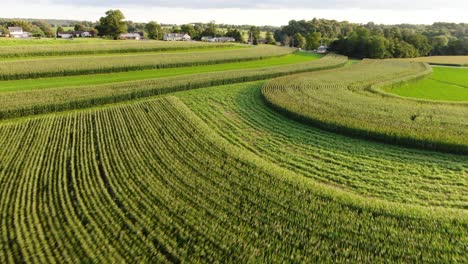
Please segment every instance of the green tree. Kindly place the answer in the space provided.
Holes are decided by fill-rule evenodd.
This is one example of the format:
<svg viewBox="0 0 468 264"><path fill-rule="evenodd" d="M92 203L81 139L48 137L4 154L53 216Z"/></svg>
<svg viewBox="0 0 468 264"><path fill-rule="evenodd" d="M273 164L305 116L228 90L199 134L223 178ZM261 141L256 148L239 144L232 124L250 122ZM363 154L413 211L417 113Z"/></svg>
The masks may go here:
<svg viewBox="0 0 468 264"><path fill-rule="evenodd" d="M252 26L249 31L249 43L253 44L254 45L258 45L260 38L260 31L259 27L253 26Z"/></svg>
<svg viewBox="0 0 468 264"><path fill-rule="evenodd" d="M56 30L56 37L58 37L59 32L63 32L65 30L60 26L58 26Z"/></svg>
<svg viewBox="0 0 468 264"><path fill-rule="evenodd" d="M108 36L113 38L114 39L118 39L119 35L127 31L127 26L126 22L123 21L125 18L123 14L120 10L110 10L105 13L107 15L105 16L100 18L99 22L99 26L97 28L101 36Z"/></svg>
<svg viewBox="0 0 468 264"><path fill-rule="evenodd" d="M85 30L85 26L82 24L75 24L74 26L74 30L77 31L83 31Z"/></svg>
<svg viewBox="0 0 468 264"><path fill-rule="evenodd" d="M9 34L8 29L5 27L1 25L0 26L0 36L4 36L8 34Z"/></svg>
<svg viewBox="0 0 468 264"><path fill-rule="evenodd" d="M217 36L217 30L216 25L214 21L211 21L211 22L207 24L207 26L202 33L201 36L209 36L213 37Z"/></svg>
<svg viewBox="0 0 468 264"><path fill-rule="evenodd" d="M294 40L294 45L292 46L299 48L304 48L306 44L306 40L301 33L296 33L293 38Z"/></svg>
<svg viewBox="0 0 468 264"><path fill-rule="evenodd" d="M45 36L44 32L37 26L34 25L31 30L30 33L31 33L33 37L40 38Z"/></svg>
<svg viewBox="0 0 468 264"><path fill-rule="evenodd" d="M382 36L372 36L368 44L368 57L371 58L383 59L383 58L387 57L386 41L384 37Z"/></svg>
<svg viewBox="0 0 468 264"><path fill-rule="evenodd" d="M194 26L192 25L186 24L188 25L182 25L181 28L181 32L186 33L192 37L190 38L198 38L198 36Z"/></svg>
<svg viewBox="0 0 468 264"><path fill-rule="evenodd" d="M153 21L151 21L145 25L145 29L148 34L148 38L153 39L161 39L162 37L163 32L162 28L157 22Z"/></svg>
<svg viewBox="0 0 468 264"><path fill-rule="evenodd" d="M269 44L276 45L276 41L272 33L273 32L268 31L266 34L266 43Z"/></svg>
<svg viewBox="0 0 468 264"><path fill-rule="evenodd" d="M32 23L22 20L11 20L6 23L6 27L22 27L23 31L30 32L32 31L33 27Z"/></svg>
<svg viewBox="0 0 468 264"><path fill-rule="evenodd" d="M243 42L243 37L240 31L236 29L228 29L228 31L226 33L226 37L230 37L234 38L236 42Z"/></svg>
<svg viewBox="0 0 468 264"><path fill-rule="evenodd" d="M310 34L309 34L306 39L306 49L309 50L313 50L317 49L320 45L321 39L321 34L318 32L314 32Z"/></svg>
<svg viewBox="0 0 468 264"><path fill-rule="evenodd" d="M35 21L34 20L33 25L39 27L43 34L42 35L42 36L49 37L54 37L55 35L55 33L50 24L45 21L39 20L40 21Z"/></svg>

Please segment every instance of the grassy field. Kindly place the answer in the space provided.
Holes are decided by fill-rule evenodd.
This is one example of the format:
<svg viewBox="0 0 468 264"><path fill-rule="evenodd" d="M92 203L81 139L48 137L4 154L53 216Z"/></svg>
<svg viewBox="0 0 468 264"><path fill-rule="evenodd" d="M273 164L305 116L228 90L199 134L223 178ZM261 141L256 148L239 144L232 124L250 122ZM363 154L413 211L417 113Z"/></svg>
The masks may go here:
<svg viewBox="0 0 468 264"><path fill-rule="evenodd" d="M45 44L50 45L61 45L91 43L112 43L113 41L103 39L99 38L76 38L72 40L70 39L64 39L44 38L38 39L34 38L28 39L1 38L0 38L0 47L6 46L15 47L26 45L29 46L33 46Z"/></svg>
<svg viewBox="0 0 468 264"><path fill-rule="evenodd" d="M468 66L468 56L432 56L428 57L423 57L407 59L405 60L420 62L424 62L436 65L460 66Z"/></svg>
<svg viewBox="0 0 468 264"><path fill-rule="evenodd" d="M81 55L104 54L153 52L184 50L201 49L212 49L230 47L249 47L245 45L230 43L217 43L195 42L182 42L160 41L149 40L141 41L126 40L116 41L103 40L97 41L88 41L80 39L76 40L54 40L56 43L45 42L44 44L26 45L0 45L0 58L18 58L48 56ZM25 41L34 41L32 40L22 40Z"/></svg>
<svg viewBox="0 0 468 264"><path fill-rule="evenodd" d="M0 119L67 110L100 105L178 91L218 85L260 80L282 76L294 73L306 72L341 67L347 63L346 57L329 55L321 59L293 64L266 67L203 73L195 75L190 75L151 79L97 85L71 86L48 89L41 89L7 92L0 93Z"/></svg>
<svg viewBox="0 0 468 264"><path fill-rule="evenodd" d="M140 45L136 51L118 48L120 42L109 42L109 49L102 48L97 54L87 54L90 47L99 47L98 42L69 45L74 55L48 55L32 58L43 46L50 51L52 45L24 45L23 55L0 62L2 77L16 71L18 80L0 81L0 263L351 263L412 262L440 263L465 261L468 241L468 156L432 146L432 151L403 147L396 141L378 142L372 136L358 136L347 130L337 131L313 122L298 122L278 106L306 114L309 121L317 114L326 121L335 122L357 119L368 134L374 127L387 128L398 126L399 131L421 133L436 139L466 140L466 104L419 101L385 93L385 88L430 75L434 78L447 77L423 64L398 61L349 61L346 57L332 54L323 57L270 46L232 50L217 46L216 51L202 52L196 46L184 47L173 53L146 54ZM452 74L451 82L464 86L465 76ZM31 79L52 72L54 77ZM148 65L173 68L152 69Z"/></svg>
<svg viewBox="0 0 468 264"><path fill-rule="evenodd" d="M400 86L388 89L386 90L401 96L433 100L460 101L468 101L468 68L435 67L433 67L433 74L426 78L413 82L406 83Z"/></svg>
<svg viewBox="0 0 468 264"><path fill-rule="evenodd" d="M0 61L0 80L13 80L20 79L90 74L116 72L130 71L150 69L170 68L224 63L263 59L266 58L285 55L293 53L293 49L282 48L273 46L260 46L256 47L223 51L180 53L131 54L127 56L117 55L113 55L86 57L79 56L75 57L71 56L67 56L62 58L49 58L33 60L28 60Z"/></svg>
<svg viewBox="0 0 468 264"><path fill-rule="evenodd" d="M241 69L250 69L300 63L306 62L321 58L323 56L300 52L279 57L269 58L261 60L248 61L222 64L175 68L126 72L103 74L86 75L86 79L81 76L58 77L35 79L28 79L9 81L0 81L0 92L24 91L28 90L50 88L70 87L71 86L94 85L119 82L179 76L202 73L223 71Z"/></svg>
<svg viewBox="0 0 468 264"><path fill-rule="evenodd" d="M453 152L468 153L468 130L466 126L466 118L468 114L468 105L458 105L427 102L417 102L385 95L379 92L380 88L390 87L415 79L421 78L431 73L432 69L423 63L411 63L399 61L388 61L368 60L354 66L336 70L303 74L299 76L288 76L270 81L263 89L263 94L271 106L291 117L326 129L351 135L405 145Z"/></svg>

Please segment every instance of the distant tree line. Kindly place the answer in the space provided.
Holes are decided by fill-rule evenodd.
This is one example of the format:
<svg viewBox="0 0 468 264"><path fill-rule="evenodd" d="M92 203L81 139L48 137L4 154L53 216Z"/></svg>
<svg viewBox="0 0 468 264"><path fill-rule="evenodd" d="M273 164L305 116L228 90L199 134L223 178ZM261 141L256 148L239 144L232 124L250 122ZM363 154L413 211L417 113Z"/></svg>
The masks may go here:
<svg viewBox="0 0 468 264"><path fill-rule="evenodd" d="M412 25L408 24L394 25L377 25L371 22L363 25L345 21L341 22L335 20L315 19L308 21L303 20L299 21L293 20L286 25L274 32L275 38L283 44L300 48L315 49L322 43L330 46L331 51L357 58L391 58L396 57L400 58L433 55L468 55L468 24L462 23L435 23L431 25Z"/></svg>

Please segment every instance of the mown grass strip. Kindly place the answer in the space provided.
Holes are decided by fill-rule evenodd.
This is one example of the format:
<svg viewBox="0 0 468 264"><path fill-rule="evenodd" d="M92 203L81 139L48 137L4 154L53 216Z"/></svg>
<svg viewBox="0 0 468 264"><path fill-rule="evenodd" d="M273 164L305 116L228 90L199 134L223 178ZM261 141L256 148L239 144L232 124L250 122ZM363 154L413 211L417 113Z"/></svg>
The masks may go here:
<svg viewBox="0 0 468 264"><path fill-rule="evenodd" d="M0 81L0 92L24 91L29 90L51 88L55 88L88 85L96 85L136 80L152 79L186 75L213 72L241 69L250 69L300 63L310 61L321 58L323 56L301 52L284 56L251 61L218 64L214 65L207 65L191 67L185 67L169 69L148 70L116 73L90 75L84 76L53 77L49 78L31 79L8 81Z"/></svg>
<svg viewBox="0 0 468 264"><path fill-rule="evenodd" d="M245 61L263 59L278 56L282 56L293 53L294 49L266 45L249 48L224 51L181 53L164 53L151 55L111 56L113 55L101 56L97 56L92 58L80 57L67 57L56 59L34 60L4 61L0 63L0 80L13 80L31 78L65 76L116 72L181 67L224 63Z"/></svg>
<svg viewBox="0 0 468 264"><path fill-rule="evenodd" d="M176 77L162 78L102 85L81 86L72 88L40 89L36 90L9 92L4 92L0 93L0 119L67 110L90 107L110 103L118 102L179 91L204 87L272 78L295 73L314 71L335 68L344 66L347 62L347 58L343 56L329 55L319 60L314 60L309 62L278 66L259 68L206 73Z"/></svg>
<svg viewBox="0 0 468 264"><path fill-rule="evenodd" d="M386 91L402 96L422 99L454 101L468 101L468 68L433 67L433 74L424 79L413 82L406 83L400 86L387 88Z"/></svg>

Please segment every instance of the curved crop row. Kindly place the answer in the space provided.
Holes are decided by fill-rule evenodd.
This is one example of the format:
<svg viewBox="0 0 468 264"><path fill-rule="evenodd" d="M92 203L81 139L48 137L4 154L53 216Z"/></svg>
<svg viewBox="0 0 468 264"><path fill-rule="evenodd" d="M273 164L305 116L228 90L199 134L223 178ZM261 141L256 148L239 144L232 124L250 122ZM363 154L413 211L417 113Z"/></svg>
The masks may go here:
<svg viewBox="0 0 468 264"><path fill-rule="evenodd" d="M221 51L178 53L144 54L116 55L52 58L33 60L22 60L6 61L0 62L0 80L13 80L31 78L77 75L116 72L150 69L168 68L190 66L213 64L253 60L277 56L282 56L294 52L294 49L283 48L269 45L257 47Z"/></svg>
<svg viewBox="0 0 468 264"><path fill-rule="evenodd" d="M67 87L52 89L46 89L0 93L0 119L72 109L89 107L103 104L168 93L177 91L234 83L264 79L282 76L289 74L340 67L347 63L347 58L343 56L330 55L321 59L297 64L251 69L216 72L176 77L152 79L112 84L74 87Z"/></svg>
<svg viewBox="0 0 468 264"><path fill-rule="evenodd" d="M0 46L0 58L15 58L41 56L56 56L73 55L96 54L129 53L168 51L181 50L200 49L210 49L230 47L235 46L235 44L214 43L190 42L141 41L101 41L103 42L82 43L62 45L50 44L22 45L6 46Z"/></svg>
<svg viewBox="0 0 468 264"><path fill-rule="evenodd" d="M0 154L3 160L0 175L0 199L1 227L0 262L20 262L43 263L80 261L85 262L270 262L337 262L426 261L439 262L464 260L467 228L466 214L443 210L428 211L423 208L401 206L364 199L303 180L299 176L231 147L208 128L179 101L173 98L167 98L103 109L40 118L0 125Z"/></svg>
<svg viewBox="0 0 468 264"><path fill-rule="evenodd" d="M329 71L312 74L305 74L281 78L270 81L263 87L262 92L266 101L274 108L296 119L327 129L351 135L405 145L452 152L468 153L468 126L466 122L468 115L468 104L446 104L438 102L420 101L390 96L374 92L382 87L400 84L407 81L425 77L431 70L426 64L397 61L375 61L369 60L355 66L334 71Z"/></svg>
<svg viewBox="0 0 468 264"><path fill-rule="evenodd" d="M180 99L215 132L237 147L252 152L263 159L308 178L367 197L371 200L377 198L398 203L422 205L429 207L439 207L468 209L468 156L405 148L347 137L300 123L284 116L266 105L262 97L261 89L266 81L261 81L186 91L175 94Z"/></svg>

